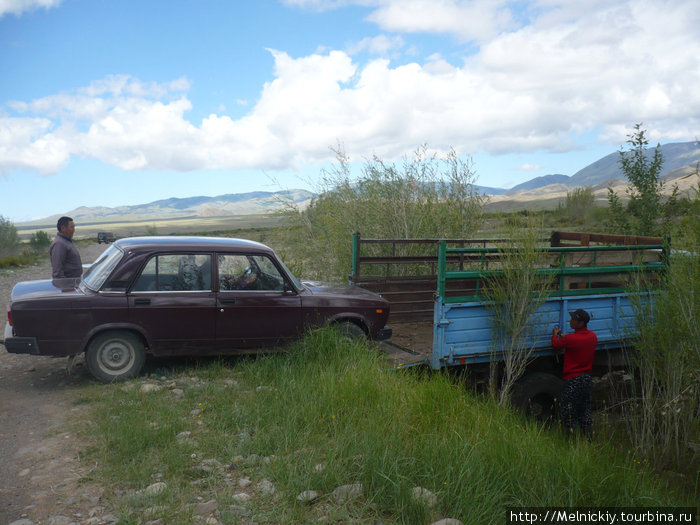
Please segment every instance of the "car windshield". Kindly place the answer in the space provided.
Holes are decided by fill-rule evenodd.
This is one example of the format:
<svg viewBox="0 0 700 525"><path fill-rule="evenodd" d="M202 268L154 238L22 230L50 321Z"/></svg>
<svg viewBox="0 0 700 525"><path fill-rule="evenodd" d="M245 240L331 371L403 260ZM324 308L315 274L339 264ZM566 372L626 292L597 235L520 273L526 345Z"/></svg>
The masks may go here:
<svg viewBox="0 0 700 525"><path fill-rule="evenodd" d="M90 267L83 276L82 282L91 290L98 291L123 256L123 251L113 244L107 249L100 256Z"/></svg>
<svg viewBox="0 0 700 525"><path fill-rule="evenodd" d="M292 281L295 287L299 290L303 289L304 287L301 283L288 268L280 258L278 257L277 259L279 263Z"/></svg>

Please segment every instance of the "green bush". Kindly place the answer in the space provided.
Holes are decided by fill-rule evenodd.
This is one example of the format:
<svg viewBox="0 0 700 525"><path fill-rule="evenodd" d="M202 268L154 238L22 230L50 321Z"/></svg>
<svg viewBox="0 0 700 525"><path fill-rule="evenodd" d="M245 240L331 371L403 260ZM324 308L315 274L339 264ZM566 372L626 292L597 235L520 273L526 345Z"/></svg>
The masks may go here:
<svg viewBox="0 0 700 525"><path fill-rule="evenodd" d="M639 380L627 420L630 439L640 452L660 467L697 472L700 466L696 450L700 445L700 325L700 213L695 213L687 216L674 237L668 273L664 277L662 289L651 306L636 305L637 324L640 330L633 361L638 373ZM690 205L699 211L700 198L697 193Z"/></svg>
<svg viewBox="0 0 700 525"><path fill-rule="evenodd" d="M308 278L337 279L346 274L350 268L351 248L351 234L359 231L364 238L455 238L472 236L481 224L483 199L476 191L473 184L475 177L470 162L461 160L453 150L442 158L429 154L424 146L417 150L413 159L405 159L400 167L377 158L366 162L359 177L351 177L349 161L342 151L337 151L337 164L331 172L324 172L317 196L304 211L294 206L282 212L288 226L287 235L297 240L288 244L289 260L298 261L294 270Z"/></svg>
<svg viewBox="0 0 700 525"><path fill-rule="evenodd" d="M52 241L47 233L43 231L37 231L31 235L29 243L33 251L37 253L45 251L51 244Z"/></svg>
<svg viewBox="0 0 700 525"><path fill-rule="evenodd" d="M525 225L520 228L513 228L504 235L509 240L499 245L499 269L501 273L493 275L484 287L484 293L488 307L492 315L492 355L490 375L490 391L493 396L498 396L500 404L504 405L508 404L513 386L525 371L535 349L534 344L528 343L532 338L534 328L538 321L537 311L546 298L547 278L537 275L537 269L543 266L546 256L541 250L541 222L534 217L524 217ZM502 380L498 381L499 360L493 358L497 352L502 355L503 375Z"/></svg>
<svg viewBox="0 0 700 525"><path fill-rule="evenodd" d="M12 222L0 215L0 257L4 257L15 253L19 245L19 237L16 228Z"/></svg>
<svg viewBox="0 0 700 525"><path fill-rule="evenodd" d="M577 187L567 193L564 203L560 203L556 211L557 215L572 224L585 224L591 215L595 205L595 198L591 187Z"/></svg>
<svg viewBox="0 0 700 525"><path fill-rule="evenodd" d="M0 268L20 268L36 262L37 258L35 254L26 252L19 255L14 255L5 257L0 259Z"/></svg>
<svg viewBox="0 0 700 525"><path fill-rule="evenodd" d="M661 177L663 157L658 143L650 158L647 154L648 141L645 131L641 123L634 125L634 132L628 135L629 151L619 151L619 165L630 185L626 192L629 199L625 204L610 186L608 190L609 216L614 233L640 235L657 235L668 234L674 221L680 214L678 186L674 186L671 196L665 200L663 193L665 183Z"/></svg>

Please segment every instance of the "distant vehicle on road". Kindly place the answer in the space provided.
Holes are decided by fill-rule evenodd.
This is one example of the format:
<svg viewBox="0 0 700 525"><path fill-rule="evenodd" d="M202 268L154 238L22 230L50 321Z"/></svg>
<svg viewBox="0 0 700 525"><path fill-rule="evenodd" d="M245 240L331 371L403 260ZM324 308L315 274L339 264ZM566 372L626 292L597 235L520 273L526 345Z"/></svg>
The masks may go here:
<svg viewBox="0 0 700 525"><path fill-rule="evenodd" d="M97 239L98 244L103 243L111 243L115 241L116 237L114 233L112 232L98 232Z"/></svg>
<svg viewBox="0 0 700 525"><path fill-rule="evenodd" d="M147 354L160 356L252 353L264 347L276 346L302 335L310 327L334 324L349 336L381 340L391 337L391 330L385 327L389 314L389 303L378 294L351 285L332 285L298 280L269 247L259 243L237 239L196 237L143 237L120 239L113 243L80 278L20 282L12 290L3 343L9 353L57 356L74 356L84 352L87 366L94 377L105 382L138 376Z"/></svg>

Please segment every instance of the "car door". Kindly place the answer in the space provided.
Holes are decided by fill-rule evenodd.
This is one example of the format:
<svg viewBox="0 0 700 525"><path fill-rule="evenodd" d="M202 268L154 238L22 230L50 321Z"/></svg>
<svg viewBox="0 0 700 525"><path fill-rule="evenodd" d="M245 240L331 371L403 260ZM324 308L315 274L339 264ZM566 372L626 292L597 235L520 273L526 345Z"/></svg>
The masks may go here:
<svg viewBox="0 0 700 525"><path fill-rule="evenodd" d="M303 331L300 296L287 280L284 273L267 254L218 253L217 258L217 280L218 284L216 328L217 343L221 348L234 349L263 347L285 342L299 335Z"/></svg>
<svg viewBox="0 0 700 525"><path fill-rule="evenodd" d="M216 296L212 288L212 255L199 253L163 253L154 255L148 260L128 295L129 315L131 322L141 327L144 331L154 354L206 354L215 347L215 334Z"/></svg>

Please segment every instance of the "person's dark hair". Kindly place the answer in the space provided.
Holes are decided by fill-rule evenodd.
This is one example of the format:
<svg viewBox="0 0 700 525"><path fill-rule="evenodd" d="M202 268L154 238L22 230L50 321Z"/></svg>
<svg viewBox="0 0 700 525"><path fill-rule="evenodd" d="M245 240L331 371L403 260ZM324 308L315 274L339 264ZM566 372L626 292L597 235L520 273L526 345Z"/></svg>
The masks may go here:
<svg viewBox="0 0 700 525"><path fill-rule="evenodd" d="M63 216L58 219L57 224L57 229L60 233L62 227L67 227L72 220L73 222L73 219L69 217L65 216Z"/></svg>
<svg viewBox="0 0 700 525"><path fill-rule="evenodd" d="M578 309L575 311L570 312L570 314L571 318L583 323L587 326L588 322L590 321L590 317L589 315L585 310L581 309Z"/></svg>

